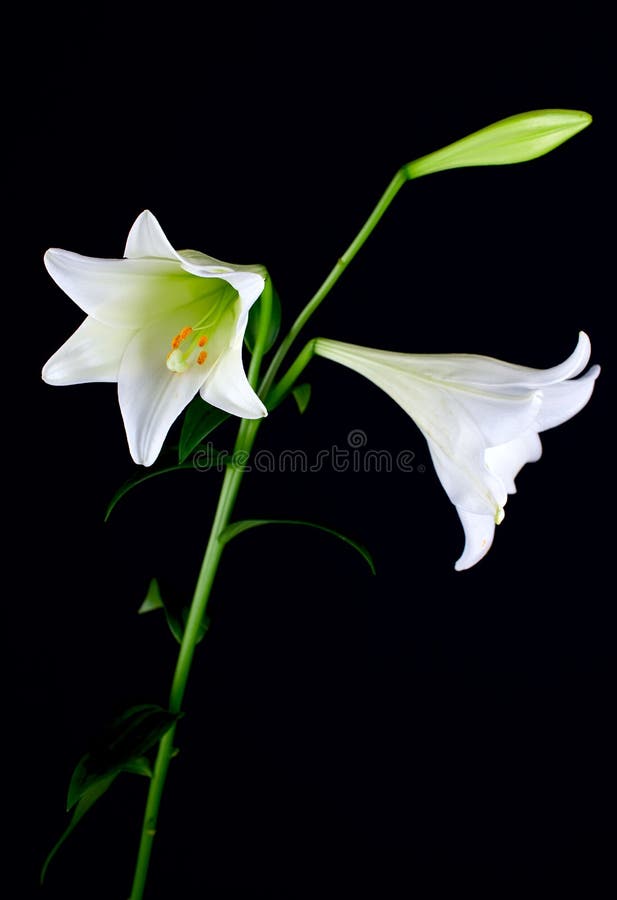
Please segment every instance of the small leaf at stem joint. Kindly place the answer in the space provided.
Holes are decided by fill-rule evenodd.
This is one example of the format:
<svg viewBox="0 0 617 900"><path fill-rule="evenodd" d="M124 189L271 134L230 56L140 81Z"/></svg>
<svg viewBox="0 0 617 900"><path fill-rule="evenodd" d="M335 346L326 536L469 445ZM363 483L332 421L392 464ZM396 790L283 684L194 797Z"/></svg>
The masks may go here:
<svg viewBox="0 0 617 900"><path fill-rule="evenodd" d="M292 393L298 407L300 414L304 413L309 403L311 395L311 385L308 383L304 383L293 388Z"/></svg>

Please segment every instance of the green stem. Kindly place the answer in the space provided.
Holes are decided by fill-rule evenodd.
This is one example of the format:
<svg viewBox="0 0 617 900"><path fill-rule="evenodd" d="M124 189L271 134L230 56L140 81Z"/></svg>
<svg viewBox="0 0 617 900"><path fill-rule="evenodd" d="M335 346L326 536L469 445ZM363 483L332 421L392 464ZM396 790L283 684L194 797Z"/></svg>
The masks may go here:
<svg viewBox="0 0 617 900"><path fill-rule="evenodd" d="M232 465L227 468L207 547L184 632L171 688L169 704L170 712L180 712L202 621L223 550L219 535L229 522L243 475L243 470ZM403 167L395 175L362 228L320 287L301 312L278 349L260 386L259 393L262 398L267 397L273 406L280 401L313 356L313 342L309 342L280 382L268 397L275 378L289 350L302 329L338 280L372 232L400 189L410 176L407 167ZM162 795L172 755L175 732L175 725L166 734L160 742L146 805L139 850L130 900L142 900L156 829ZM262 310L256 343L248 374L249 381L254 388L257 384L271 313L272 299L271 282L268 277L262 297ZM250 454L261 420L242 420L232 459L245 458Z"/></svg>
<svg viewBox="0 0 617 900"><path fill-rule="evenodd" d="M314 354L315 338L308 342L284 375L276 385L272 389L267 397L267 406L270 411L280 404L289 391L293 388L295 382L311 360Z"/></svg>
<svg viewBox="0 0 617 900"><path fill-rule="evenodd" d="M317 309L371 234L400 189L410 177L407 166L403 166L395 175L358 234L343 254L317 291L298 316L273 358L260 387L259 393L262 398L267 395L282 364L289 350L304 326Z"/></svg>
<svg viewBox="0 0 617 900"><path fill-rule="evenodd" d="M255 342L255 347L252 356L247 377L252 387L256 388L269 329L272 312L273 290L271 278L267 275L263 291L259 301L261 307L261 311L258 329Z"/></svg>
<svg viewBox="0 0 617 900"><path fill-rule="evenodd" d="M224 546L220 541L219 536L229 522L244 472L243 468L233 466L233 459L248 458L256 437L261 420L241 420L231 464L227 468L207 546L186 624L173 678L169 701L170 712L180 712L203 619ZM169 767L174 751L175 725L161 738L148 794L130 900L142 900L146 883L161 801ZM271 282L268 277L262 298L261 315L255 347L248 373L249 382L254 386L257 382L271 314L272 298Z"/></svg>

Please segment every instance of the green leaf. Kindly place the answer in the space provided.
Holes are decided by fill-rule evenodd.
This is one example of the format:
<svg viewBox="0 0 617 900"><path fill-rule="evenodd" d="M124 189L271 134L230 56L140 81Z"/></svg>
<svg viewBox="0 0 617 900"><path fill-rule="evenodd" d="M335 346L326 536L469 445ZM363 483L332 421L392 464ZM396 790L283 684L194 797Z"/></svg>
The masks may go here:
<svg viewBox="0 0 617 900"><path fill-rule="evenodd" d="M267 353L274 343L280 330L282 312L280 299L274 287L272 285L272 303L269 327L263 352ZM247 327L244 338L245 343L250 352L253 353L257 337L262 306L261 296L253 305L250 310Z"/></svg>
<svg viewBox="0 0 617 900"><path fill-rule="evenodd" d="M165 466L154 470L150 469L145 471L140 470L139 473L128 480L116 491L108 505L105 514L104 521L107 522L113 510L121 499L134 488L148 480L167 473L181 470L193 468L193 462L188 463L176 464L169 466Z"/></svg>
<svg viewBox="0 0 617 900"><path fill-rule="evenodd" d="M143 755L160 740L163 735L174 725L180 714L170 712L157 705L147 704L131 708L116 719L96 745L81 758L73 773L69 787L67 801L68 811L85 796L96 784L123 771L144 773Z"/></svg>
<svg viewBox="0 0 617 900"><path fill-rule="evenodd" d="M157 581L154 577L150 582L146 597L138 610L138 615L159 609L163 609L167 623L172 634L178 643L182 642L184 632L190 609L186 606L176 608L176 605L164 600ZM210 622L208 617L204 616L199 628L197 642L200 643L207 632Z"/></svg>
<svg viewBox="0 0 617 900"><path fill-rule="evenodd" d="M198 394L186 408L180 436L178 454L179 463L183 464L187 458L197 446L223 422L229 418L229 414L209 404Z"/></svg>
<svg viewBox="0 0 617 900"><path fill-rule="evenodd" d="M361 544L332 528L308 521L302 520L268 519L252 519L239 521L229 525L219 534L219 540L223 545L227 543L239 534L250 529L264 525L272 524L277 525L298 525L317 529L336 537L352 547L363 557L369 566L373 575L377 574L371 554L367 549Z"/></svg>
<svg viewBox="0 0 617 900"><path fill-rule="evenodd" d="M85 814L108 789L120 773L115 772L105 777L102 777L83 793L76 806L68 826L48 855L41 870L40 883L43 884L48 867L53 858ZM127 761L120 771L135 774L152 778L152 769L149 761L145 756Z"/></svg>
<svg viewBox="0 0 617 900"><path fill-rule="evenodd" d="M160 591L157 579L152 577L146 596L139 609L137 614L141 614L165 607L163 601Z"/></svg>
<svg viewBox="0 0 617 900"><path fill-rule="evenodd" d="M48 855L42 868L40 879L42 885L51 861L85 814L109 788L119 774L124 772L152 778L152 771L149 760L143 754L158 742L180 716L155 705L146 704L129 709L114 721L102 739L97 742L96 746L83 756L74 770L69 787L67 802L67 810L75 809L68 826Z"/></svg>
<svg viewBox="0 0 617 900"><path fill-rule="evenodd" d="M143 756L129 761L122 767L122 771L127 773L140 775L145 777L152 778L153 773L150 761L147 757Z"/></svg>
<svg viewBox="0 0 617 900"><path fill-rule="evenodd" d="M116 778L118 773L117 772L106 777L102 778L85 791L78 802L68 826L54 846L46 858L41 871L40 880L40 884L43 884L50 863L60 848L86 813L94 804L108 789Z"/></svg>
<svg viewBox="0 0 617 900"><path fill-rule="evenodd" d="M187 619L188 619L189 609L188 607L184 607L181 612L180 619L181 624L178 623L179 634L175 636L179 643L181 643L183 637ZM202 641L210 626L210 619L205 613L198 630L196 643L198 644Z"/></svg>
<svg viewBox="0 0 617 900"><path fill-rule="evenodd" d="M311 385L307 383L302 384L297 386L291 391L297 404L300 414L304 413L310 400L311 394Z"/></svg>

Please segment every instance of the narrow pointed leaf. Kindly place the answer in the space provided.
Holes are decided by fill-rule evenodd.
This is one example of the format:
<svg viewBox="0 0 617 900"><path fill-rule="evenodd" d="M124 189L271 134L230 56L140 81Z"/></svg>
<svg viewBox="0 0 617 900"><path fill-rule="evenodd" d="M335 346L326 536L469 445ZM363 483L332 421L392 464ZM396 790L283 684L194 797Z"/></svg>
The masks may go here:
<svg viewBox="0 0 617 900"><path fill-rule="evenodd" d="M304 413L309 403L311 395L311 384L305 383L295 387L292 392L293 395L298 407L300 414Z"/></svg>
<svg viewBox="0 0 617 900"><path fill-rule="evenodd" d="M155 469L140 470L138 474L128 480L116 491L108 505L105 514L104 521L108 521L109 517L119 501L137 486L151 479L164 474L185 469L193 469L193 462L176 464ZM206 468L205 464L200 468Z"/></svg>
<svg viewBox="0 0 617 900"><path fill-rule="evenodd" d="M202 641L210 626L210 618L205 614L198 629L198 635L196 643L198 644ZM189 607L184 607L181 613L181 618L182 624L180 627L180 633L179 642L181 643L183 637L187 619L188 619Z"/></svg>
<svg viewBox="0 0 617 900"><path fill-rule="evenodd" d="M156 705L147 704L131 708L117 718L96 745L81 758L72 776L67 797L67 809L69 810L90 790L99 782L121 771L135 771L135 766L143 775L143 764L140 760L147 751L157 743L179 718L179 714L172 713Z"/></svg>
<svg viewBox="0 0 617 900"><path fill-rule="evenodd" d="M151 778L153 773L149 759L147 757L143 756L131 760L124 764L121 771L131 774L141 775L145 777Z"/></svg>
<svg viewBox="0 0 617 900"><path fill-rule="evenodd" d="M160 591L157 579L156 578L152 578L149 585L148 591L145 598L138 611L138 614L143 614L157 609L164 608L163 600Z"/></svg>
<svg viewBox="0 0 617 900"><path fill-rule="evenodd" d="M199 444L221 424L229 418L229 414L209 404L197 395L188 406L185 413L179 441L178 454L179 463L183 464L187 458Z"/></svg>
<svg viewBox="0 0 617 900"><path fill-rule="evenodd" d="M273 345L277 337L280 330L282 313L280 299L274 287L272 285L272 297L271 314L267 336L263 352L267 353ZM250 309L247 327L244 338L245 344L251 353L254 351L260 320L262 305L261 297Z"/></svg>
<svg viewBox="0 0 617 900"><path fill-rule="evenodd" d="M176 615L165 608L165 614L167 623L172 634L178 644L182 644L187 619L189 611L189 607L184 607L180 612L180 616ZM205 615L198 630L198 635L196 643L199 644L203 639L208 629L210 621Z"/></svg>
<svg viewBox="0 0 617 900"><path fill-rule="evenodd" d="M179 644L181 644L189 611L187 605L177 609L175 605L164 599L160 590L157 579L153 578L150 583L146 597L138 611L138 615L163 608L168 626L173 636ZM198 632L197 644L201 642L209 626L209 618L205 615Z"/></svg>
<svg viewBox="0 0 617 900"><path fill-rule="evenodd" d="M43 884L49 865L58 851L86 813L94 804L108 789L116 778L118 773L117 772L104 778L100 779L87 790L83 794L80 799L75 808L69 824L46 858L41 871L40 880L41 885Z"/></svg>
<svg viewBox="0 0 617 900"><path fill-rule="evenodd" d="M348 537L335 529L305 520L265 519L251 519L238 521L227 526L218 537L223 546L241 533L250 529L264 525L293 525L309 527L325 532L336 537L353 548L362 556L369 566L373 575L377 574L371 554L362 544Z"/></svg>

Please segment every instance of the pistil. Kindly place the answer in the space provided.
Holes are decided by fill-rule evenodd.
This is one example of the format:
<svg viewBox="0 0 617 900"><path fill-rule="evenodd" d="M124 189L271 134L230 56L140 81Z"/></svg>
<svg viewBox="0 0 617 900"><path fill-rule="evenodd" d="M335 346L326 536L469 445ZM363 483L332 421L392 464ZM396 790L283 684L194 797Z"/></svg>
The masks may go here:
<svg viewBox="0 0 617 900"><path fill-rule="evenodd" d="M189 326L185 326L181 330L173 339L171 343L171 350L167 357L166 364L168 369L176 374L181 374L186 371L195 361L197 365L203 366L207 358L207 351L200 349L195 359L195 354L198 348L203 348L208 340L208 336L204 334L196 334L190 342L188 346L185 350L181 350L181 345L185 343L190 336L200 329Z"/></svg>

